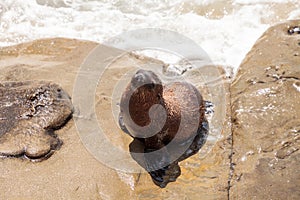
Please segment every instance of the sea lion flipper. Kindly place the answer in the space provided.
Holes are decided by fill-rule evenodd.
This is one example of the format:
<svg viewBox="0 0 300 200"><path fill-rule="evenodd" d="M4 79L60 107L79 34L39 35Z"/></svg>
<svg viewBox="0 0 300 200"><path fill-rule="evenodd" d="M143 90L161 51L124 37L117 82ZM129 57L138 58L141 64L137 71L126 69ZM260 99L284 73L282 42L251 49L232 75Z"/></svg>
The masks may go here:
<svg viewBox="0 0 300 200"><path fill-rule="evenodd" d="M149 149L145 149L145 155L145 159L146 169L151 176L152 179L155 184L162 188L166 187L166 185L170 182L174 182L180 176L181 172L180 168L177 161L173 162L170 161L171 157L169 154L169 152L165 146L158 151L154 151ZM150 152L146 153L148 150Z"/></svg>
<svg viewBox="0 0 300 200"><path fill-rule="evenodd" d="M119 126L123 132L124 132L129 135L130 135L130 134L124 123L123 118L123 116L121 114L120 112L118 120L119 119L118 121L119 125Z"/></svg>
<svg viewBox="0 0 300 200"><path fill-rule="evenodd" d="M164 147L158 150L156 149L150 149L145 148L144 152L145 162L145 167L148 172L154 171L154 170L162 168L170 163L170 156L168 151L166 147Z"/></svg>

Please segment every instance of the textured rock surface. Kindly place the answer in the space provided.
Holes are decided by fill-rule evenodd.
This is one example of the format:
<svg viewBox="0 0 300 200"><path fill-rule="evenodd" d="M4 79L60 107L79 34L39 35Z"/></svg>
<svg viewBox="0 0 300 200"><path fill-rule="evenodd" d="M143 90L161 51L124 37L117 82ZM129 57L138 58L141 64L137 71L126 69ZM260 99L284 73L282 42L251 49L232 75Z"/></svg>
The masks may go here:
<svg viewBox="0 0 300 200"><path fill-rule="evenodd" d="M227 185L229 170L230 140L230 125L228 120L223 124L224 116L219 114L220 106L215 107L216 122L222 122L220 129L221 134L217 142L208 141L199 153L180 163L182 174L177 181L168 185L166 189L161 189L156 186L146 172L134 173L127 173L111 169L93 157L82 144L73 119L68 122L66 126L56 132L64 143L59 152L42 162L34 163L17 159L0 159L0 199L55 199L59 198L64 199L171 199L175 198L182 199L227 199ZM9 81L43 80L55 82L60 85L68 94L72 94L74 84L80 65L88 54L97 44L92 42L64 39L45 39L0 49L0 82ZM117 125L117 116L112 116L112 106L117 113L119 109L112 97L114 96L115 89L115 83L124 77L124 73L137 67L147 67L149 63L161 66L161 62L129 54L125 54L117 60L106 70L99 81L95 96L95 108L98 120L111 143L127 151L129 156L129 145L132 139L121 131ZM202 91L204 99L211 100L213 95L217 95L221 87L211 87L211 90L207 90L206 86L199 84L199 75L203 75L214 85L224 86L222 79L209 75L212 68L208 67L198 71L190 71L185 74ZM109 47L101 46L103 52L113 54L120 51ZM75 106L74 119L88 117L80 115L80 108ZM225 102L214 102L216 105L223 105ZM229 103L228 86L227 89L227 103Z"/></svg>
<svg viewBox="0 0 300 200"><path fill-rule="evenodd" d="M42 160L52 155L54 150L58 149L62 143L54 133L54 130L59 128L67 122L71 115L73 107L69 96L57 85L50 82L6 82L0 83L0 156L10 157L18 157L23 156L35 160Z"/></svg>
<svg viewBox="0 0 300 200"><path fill-rule="evenodd" d="M300 108L299 100L300 98L300 36L299 32L300 20L296 21L291 21L269 28L257 42L248 54L241 65L235 80L231 86L231 91L233 143L233 149L234 153L232 159L234 168L231 183L230 198L235 199L299 199L300 195Z"/></svg>

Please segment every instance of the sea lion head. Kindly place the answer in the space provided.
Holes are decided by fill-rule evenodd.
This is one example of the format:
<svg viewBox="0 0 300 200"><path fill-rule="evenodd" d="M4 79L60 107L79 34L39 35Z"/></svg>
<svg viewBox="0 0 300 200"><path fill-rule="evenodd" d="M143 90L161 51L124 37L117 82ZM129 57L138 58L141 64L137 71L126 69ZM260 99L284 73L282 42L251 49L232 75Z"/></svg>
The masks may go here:
<svg viewBox="0 0 300 200"><path fill-rule="evenodd" d="M157 75L154 72L140 69L133 76L125 92L123 93L120 104L120 111L121 126L124 130L127 129L131 136L138 137L142 135L146 135L147 130L151 131L156 123L145 130L145 127L150 125L152 120L153 122L165 117L160 115L165 114L160 111L164 105L162 96L163 94L163 86L161 81ZM158 109L157 105L161 105ZM151 112L153 115L151 118Z"/></svg>
<svg viewBox="0 0 300 200"><path fill-rule="evenodd" d="M141 89L141 90L145 91L149 91L157 93L162 93L162 83L158 76L153 72L152 71L140 69L141 70L138 70L132 78L130 84L131 90Z"/></svg>

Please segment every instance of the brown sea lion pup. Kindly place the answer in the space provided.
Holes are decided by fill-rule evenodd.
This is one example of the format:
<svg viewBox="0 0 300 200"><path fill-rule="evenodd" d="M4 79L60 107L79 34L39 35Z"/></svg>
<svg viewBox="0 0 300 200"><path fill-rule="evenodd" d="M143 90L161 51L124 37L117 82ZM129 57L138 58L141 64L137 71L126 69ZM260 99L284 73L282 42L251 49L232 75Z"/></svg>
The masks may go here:
<svg viewBox="0 0 300 200"><path fill-rule="evenodd" d="M153 149L157 149L167 144L172 140L177 143L181 143L196 136L198 127L201 126L204 119L205 109L203 98L197 89L191 84L187 82L173 82L163 85L160 79L154 72L140 69L136 73L132 78L130 82L122 96L120 106L120 124L123 130L129 133L133 138L145 138L146 147Z"/></svg>
<svg viewBox="0 0 300 200"><path fill-rule="evenodd" d="M130 152L146 153L142 156L136 156L136 153L131 156L143 167L149 172L154 182L161 187L165 187L168 182L175 181L180 174L180 170L178 162L198 152L205 142L208 134L208 124L205 115L205 103L199 91L191 84L187 82L172 82L165 85L154 72L140 69L135 73L121 98L120 107L119 123L122 130L135 139L130 146ZM142 147L142 150L137 150L136 146ZM160 152L155 150L161 150Z"/></svg>

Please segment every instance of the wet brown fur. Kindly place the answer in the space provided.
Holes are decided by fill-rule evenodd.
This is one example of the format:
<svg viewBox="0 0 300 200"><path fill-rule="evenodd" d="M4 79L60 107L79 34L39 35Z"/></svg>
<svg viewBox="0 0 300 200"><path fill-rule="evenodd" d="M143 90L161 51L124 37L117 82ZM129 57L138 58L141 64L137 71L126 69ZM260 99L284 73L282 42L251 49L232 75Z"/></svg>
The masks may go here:
<svg viewBox="0 0 300 200"><path fill-rule="evenodd" d="M145 143L146 147L156 149L160 148L173 140L178 143L182 143L191 138L194 138L197 132L198 127L200 127L204 118L204 102L202 97L198 90L191 84L187 82L173 82L163 85L157 75L151 71L139 70L136 74L142 74L146 84L136 88L133 86L137 80L133 77L122 96L121 103L121 114L124 124L129 131L131 136L135 137L139 134L137 129L132 128L132 122L139 126L143 127L148 125L152 122L149 116L149 109L156 104L162 105L166 111L167 116L165 125L163 127L160 132L148 138L145 138ZM151 123L161 123L161 120L154 121ZM182 122L184 116L186 123ZM155 115L161 115L158 111ZM178 132L181 126L182 132ZM132 121L129 120L131 117Z"/></svg>

